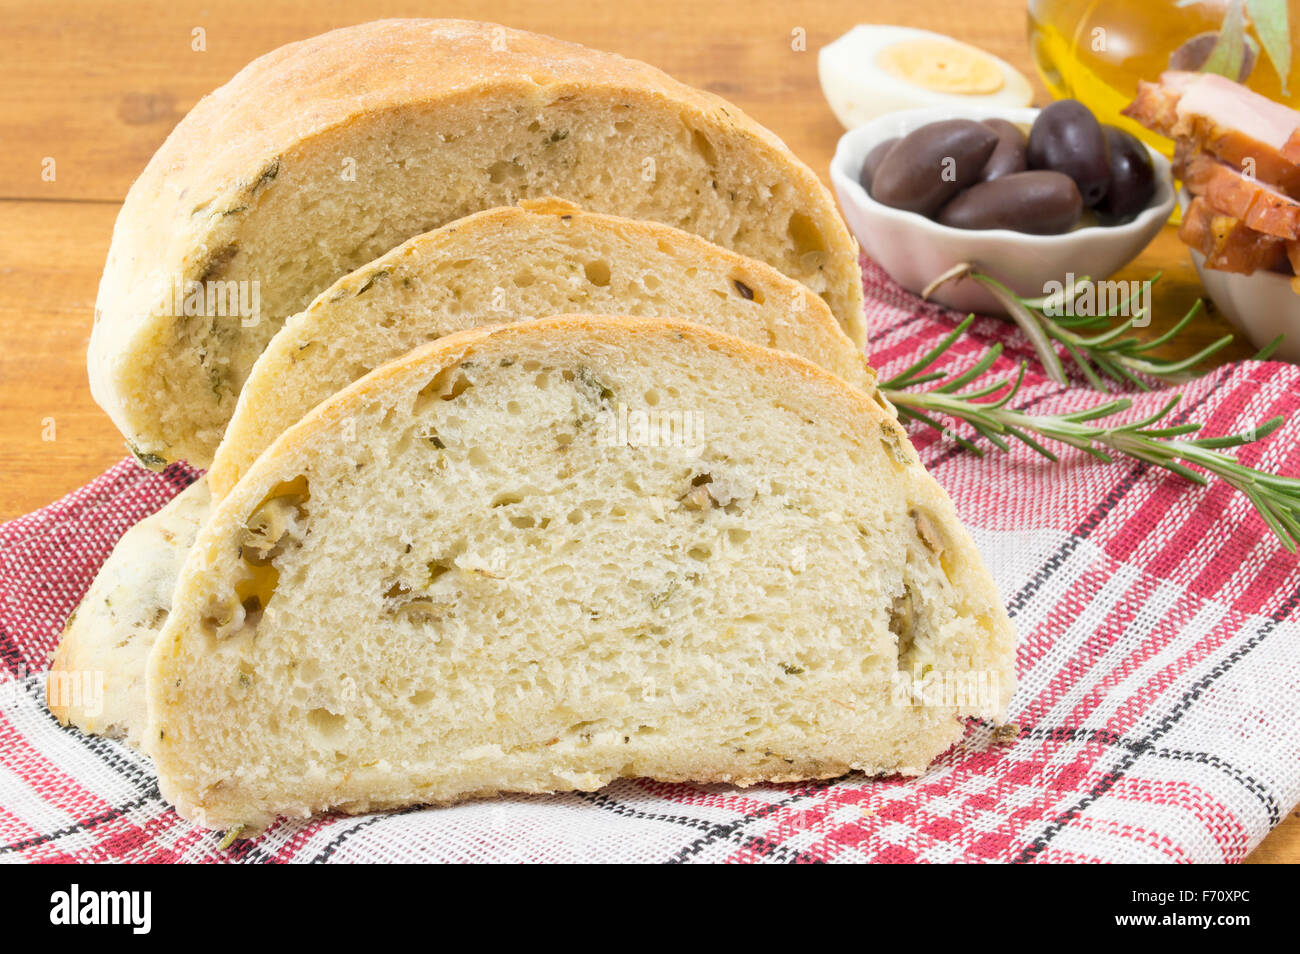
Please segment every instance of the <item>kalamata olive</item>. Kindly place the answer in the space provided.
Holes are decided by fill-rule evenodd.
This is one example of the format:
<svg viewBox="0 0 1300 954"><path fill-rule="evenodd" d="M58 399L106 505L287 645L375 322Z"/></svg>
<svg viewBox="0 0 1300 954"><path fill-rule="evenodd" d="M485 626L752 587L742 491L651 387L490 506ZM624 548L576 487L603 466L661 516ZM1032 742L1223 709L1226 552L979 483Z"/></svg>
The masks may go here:
<svg viewBox="0 0 1300 954"><path fill-rule="evenodd" d="M943 207L938 218L939 223L962 229L986 229L1001 228L1034 234L1054 234L1068 231L1078 222L1083 206L1078 188L1070 177L1062 173L1044 170L1015 173L975 185L959 194Z"/></svg>
<svg viewBox="0 0 1300 954"><path fill-rule="evenodd" d="M859 180L864 189L870 192L875 173L885 156L893 146L899 141L899 137L894 137L877 144L867 155L860 173Z"/></svg>
<svg viewBox="0 0 1300 954"><path fill-rule="evenodd" d="M1111 180L1107 193L1097 205L1096 210L1103 224L1114 224L1131 218L1146 207L1154 194L1156 185L1154 168L1147 150L1137 138L1126 131L1114 126L1104 126L1103 131L1108 143Z"/></svg>
<svg viewBox="0 0 1300 954"><path fill-rule="evenodd" d="M946 202L964 188L975 183L998 142L997 134L986 125L972 120L956 119L935 122L916 129L904 137L890 149L876 170L871 191L872 197L888 206L931 216Z"/></svg>
<svg viewBox="0 0 1300 954"><path fill-rule="evenodd" d="M1074 180L1086 206L1091 208L1103 198L1109 185L1110 171L1106 140L1099 122L1086 106L1076 100L1064 99L1053 103L1042 110L1031 128L1028 139L1027 154L1029 169L1048 170L1064 173Z"/></svg>
<svg viewBox="0 0 1300 954"><path fill-rule="evenodd" d="M1026 153L1028 140L1022 130L1012 122L1002 119L994 118L983 121L998 135L998 142L993 152L981 172L980 181L988 181L1007 175L1025 171L1027 167Z"/></svg>

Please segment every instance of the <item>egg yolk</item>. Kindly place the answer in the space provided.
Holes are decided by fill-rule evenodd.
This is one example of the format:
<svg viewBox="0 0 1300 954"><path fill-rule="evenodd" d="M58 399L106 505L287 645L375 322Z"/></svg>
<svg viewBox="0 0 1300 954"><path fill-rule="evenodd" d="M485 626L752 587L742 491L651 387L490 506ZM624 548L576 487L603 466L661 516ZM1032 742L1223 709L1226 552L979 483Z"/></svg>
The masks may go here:
<svg viewBox="0 0 1300 954"><path fill-rule="evenodd" d="M982 95L997 92L1004 84L1003 74L998 62L978 49L959 43L930 40L916 40L897 43L881 51L876 62L883 71L914 85L940 93Z"/></svg>

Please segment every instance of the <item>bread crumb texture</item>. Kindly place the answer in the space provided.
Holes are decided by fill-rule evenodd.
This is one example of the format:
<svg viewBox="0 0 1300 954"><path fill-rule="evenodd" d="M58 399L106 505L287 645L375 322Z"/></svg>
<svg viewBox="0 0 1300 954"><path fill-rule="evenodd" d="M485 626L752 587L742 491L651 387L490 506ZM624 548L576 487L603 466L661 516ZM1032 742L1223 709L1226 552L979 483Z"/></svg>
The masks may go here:
<svg viewBox="0 0 1300 954"><path fill-rule="evenodd" d="M986 570L944 493L921 468L897 424L876 403L809 362L692 325L624 317L567 316L458 333L416 350L342 391L283 434L216 508L185 563L169 616L148 660L147 749L157 762L162 792L187 817L216 829L329 810L358 811L508 792L591 790L623 776L745 784L867 773L918 773L961 735L966 715L1001 719L1012 687L1013 631ZM898 693L899 674L985 673L993 691L949 705L916 704Z"/></svg>

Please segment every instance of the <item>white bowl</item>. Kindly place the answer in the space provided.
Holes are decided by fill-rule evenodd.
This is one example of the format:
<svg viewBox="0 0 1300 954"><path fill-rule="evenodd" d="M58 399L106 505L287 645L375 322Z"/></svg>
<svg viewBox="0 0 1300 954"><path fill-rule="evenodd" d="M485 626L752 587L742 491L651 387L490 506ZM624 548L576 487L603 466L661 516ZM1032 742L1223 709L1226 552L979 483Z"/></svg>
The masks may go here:
<svg viewBox="0 0 1300 954"><path fill-rule="evenodd" d="M1291 276L1268 271L1258 271L1249 275L1206 268L1204 255L1189 247L1189 252L1205 292L1225 318L1242 331L1255 348L1262 348L1280 335L1286 336L1272 357L1300 364L1300 295L1293 290ZM1185 210L1191 198L1184 188L1179 194L1179 204Z"/></svg>
<svg viewBox="0 0 1300 954"><path fill-rule="evenodd" d="M944 226L921 215L886 206L872 199L857 180L866 155L880 142L906 134L931 122L956 118L983 119L1000 118L1019 124L1032 124L1040 110L973 105L965 108L937 107L888 113L841 136L831 167L831 179L846 220L866 254L907 290L919 294L937 277L957 264L968 262L1001 281L1021 296L1036 297L1046 294L1048 282L1066 283L1068 275L1103 280L1133 259L1152 240L1169 218L1176 199L1168 160L1148 147L1156 175L1156 190L1150 204L1128 224L1083 227L1057 235L1035 235L1003 229L967 230ZM933 300L961 311L1001 314L1003 310L981 285L968 279L946 283L931 296Z"/></svg>

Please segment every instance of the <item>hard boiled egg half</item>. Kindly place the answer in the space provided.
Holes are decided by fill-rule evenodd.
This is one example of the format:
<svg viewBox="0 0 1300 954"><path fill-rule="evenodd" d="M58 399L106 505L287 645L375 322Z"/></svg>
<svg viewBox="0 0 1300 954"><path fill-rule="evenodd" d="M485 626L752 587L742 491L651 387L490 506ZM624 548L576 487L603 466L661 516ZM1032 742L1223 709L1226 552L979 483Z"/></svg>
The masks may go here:
<svg viewBox="0 0 1300 954"><path fill-rule="evenodd" d="M890 25L859 25L819 51L819 73L822 90L838 120L847 128L858 127L878 115L904 109L943 105L982 104L1021 108L1030 104L1034 92L1027 78L1010 64L978 48L930 31Z"/></svg>

